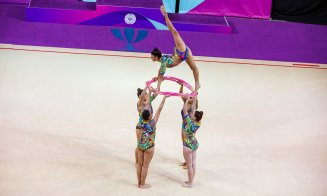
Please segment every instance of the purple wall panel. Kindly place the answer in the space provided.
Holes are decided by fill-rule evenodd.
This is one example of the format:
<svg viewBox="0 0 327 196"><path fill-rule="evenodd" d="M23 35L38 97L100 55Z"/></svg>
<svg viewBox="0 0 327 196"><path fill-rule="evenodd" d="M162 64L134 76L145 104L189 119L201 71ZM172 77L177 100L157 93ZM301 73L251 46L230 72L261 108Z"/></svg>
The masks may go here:
<svg viewBox="0 0 327 196"><path fill-rule="evenodd" d="M52 23L75 24L89 25L112 26L132 28L157 29L158 30L168 30L163 17L158 8L149 8L105 5L97 5L95 10L79 10L61 9L57 8L53 9L50 7L30 7L26 8L26 20L33 22L47 22ZM194 31L199 32L222 33L231 33L232 29L222 18L222 22L217 23L205 24L202 20L198 23L185 23L172 20L173 24L181 31ZM196 16L198 18L206 20L203 16ZM186 14L184 17L188 17Z"/></svg>
<svg viewBox="0 0 327 196"><path fill-rule="evenodd" d="M8 3L23 4L27 4L31 1L29 0L0 0L0 3Z"/></svg>
<svg viewBox="0 0 327 196"><path fill-rule="evenodd" d="M286 61L308 63L327 63L327 25L313 25L265 20L251 20L239 18L228 18L229 23L233 28L233 34L227 34L201 33L193 32L180 32L185 42L192 50L194 56L206 56L280 61ZM131 28L122 28L91 25L77 25L29 22L25 20L25 5L4 4L0 4L0 43L16 44L23 45L48 46L70 48L97 49L98 50L117 50L149 53L154 47L158 47L165 53L172 53L174 45L173 37L169 31L150 30Z"/></svg>

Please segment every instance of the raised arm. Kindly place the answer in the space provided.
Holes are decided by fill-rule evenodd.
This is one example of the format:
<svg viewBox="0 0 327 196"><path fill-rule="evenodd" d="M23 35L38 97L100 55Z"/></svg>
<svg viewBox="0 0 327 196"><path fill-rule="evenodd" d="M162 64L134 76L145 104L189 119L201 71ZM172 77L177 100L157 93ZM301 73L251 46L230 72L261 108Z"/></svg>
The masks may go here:
<svg viewBox="0 0 327 196"><path fill-rule="evenodd" d="M164 80L163 76L164 78L164 74L166 69L166 65L162 64L158 72L157 81L157 91L160 91L160 87L163 80Z"/></svg>
<svg viewBox="0 0 327 196"><path fill-rule="evenodd" d="M148 98L146 100L144 109L147 110L149 110L150 106L151 92L152 91L148 88L147 87L148 93Z"/></svg>
<svg viewBox="0 0 327 196"><path fill-rule="evenodd" d="M186 116L185 122L186 120L187 126L189 131L194 132L196 131L195 128L194 122L191 119L190 115L189 114L187 118ZM187 104L190 98L189 96L184 105L183 111L185 116L186 114L187 116L187 105L189 104ZM192 107L192 110L193 110L194 107L194 110L195 110L196 104L195 105L196 99L196 97L194 97L193 103L191 107ZM192 111L192 116L193 114L194 116L195 111L194 111Z"/></svg>
<svg viewBox="0 0 327 196"><path fill-rule="evenodd" d="M150 103L157 97L158 93L159 92L155 89L151 88L150 90L151 92L151 96L152 100L150 100ZM154 78L156 82L157 80L156 76L155 78Z"/></svg>
<svg viewBox="0 0 327 196"><path fill-rule="evenodd" d="M165 96L162 100L160 105L156 112L154 117L155 123L157 123L161 112L165 103L165 101L168 96Z"/></svg>
<svg viewBox="0 0 327 196"><path fill-rule="evenodd" d="M188 102L190 98L189 96L184 103L183 110L184 115L188 114L187 110L188 108Z"/></svg>
<svg viewBox="0 0 327 196"><path fill-rule="evenodd" d="M139 114L142 110L142 105L144 97L145 93L146 95L147 85L143 90L140 96L137 104L137 107Z"/></svg>
<svg viewBox="0 0 327 196"><path fill-rule="evenodd" d="M183 93L183 85L180 83L178 81L178 84L180 84L180 88L179 93ZM182 99L185 104L186 98L182 96L181 96Z"/></svg>
<svg viewBox="0 0 327 196"><path fill-rule="evenodd" d="M192 112L191 116L193 116L195 113L197 109L197 97L196 95L193 99L193 102L191 108L192 108Z"/></svg>

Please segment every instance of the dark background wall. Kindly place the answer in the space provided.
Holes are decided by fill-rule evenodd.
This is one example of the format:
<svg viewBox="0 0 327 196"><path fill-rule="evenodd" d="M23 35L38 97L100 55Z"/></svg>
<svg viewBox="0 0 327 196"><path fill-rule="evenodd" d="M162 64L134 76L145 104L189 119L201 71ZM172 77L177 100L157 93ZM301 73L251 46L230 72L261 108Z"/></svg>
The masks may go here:
<svg viewBox="0 0 327 196"><path fill-rule="evenodd" d="M273 19L290 21L297 22L316 24L327 24L327 0L273 0L272 7L272 11L271 16Z"/></svg>

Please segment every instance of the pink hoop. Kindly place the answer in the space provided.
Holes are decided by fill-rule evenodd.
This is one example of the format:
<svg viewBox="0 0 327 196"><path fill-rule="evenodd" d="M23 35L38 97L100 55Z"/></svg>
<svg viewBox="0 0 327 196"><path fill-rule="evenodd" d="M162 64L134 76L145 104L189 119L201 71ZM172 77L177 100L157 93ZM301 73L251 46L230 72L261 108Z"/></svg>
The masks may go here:
<svg viewBox="0 0 327 196"><path fill-rule="evenodd" d="M173 96L188 97L193 97L197 96L197 92L193 92L193 88L190 84L183 80L175 77L169 76L164 76L164 80L168 80L181 83L181 84L189 89L193 93L182 93L170 92L158 91L158 94L162 95ZM146 86L150 89L153 90L154 88L150 85L155 82L155 79L153 79L151 80L146 82Z"/></svg>

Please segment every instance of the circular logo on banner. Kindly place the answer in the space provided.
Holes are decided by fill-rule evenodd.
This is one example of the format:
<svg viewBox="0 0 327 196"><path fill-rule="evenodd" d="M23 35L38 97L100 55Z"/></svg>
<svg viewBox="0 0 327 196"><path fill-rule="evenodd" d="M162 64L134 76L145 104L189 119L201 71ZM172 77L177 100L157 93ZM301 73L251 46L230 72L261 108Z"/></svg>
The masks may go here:
<svg viewBox="0 0 327 196"><path fill-rule="evenodd" d="M130 24L130 25L135 23L136 21L136 16L134 14L130 13L125 15L125 20L126 24Z"/></svg>

